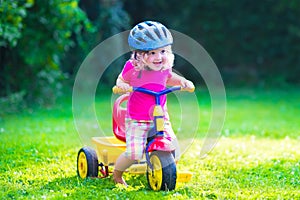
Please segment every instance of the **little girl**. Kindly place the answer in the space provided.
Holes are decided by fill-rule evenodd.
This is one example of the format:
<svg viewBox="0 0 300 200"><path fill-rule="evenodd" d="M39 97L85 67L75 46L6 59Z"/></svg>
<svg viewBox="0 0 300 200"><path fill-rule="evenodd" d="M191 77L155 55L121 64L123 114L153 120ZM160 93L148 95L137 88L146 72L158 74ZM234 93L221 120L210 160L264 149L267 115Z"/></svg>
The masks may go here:
<svg viewBox="0 0 300 200"><path fill-rule="evenodd" d="M130 31L128 39L129 46L133 49L131 58L126 63L121 73L117 78L116 85L125 91L129 89L130 86L141 87L158 92L166 88L167 85L172 86L179 85L191 89L195 87L192 82L172 72L174 57L171 47L173 40L171 33L165 26L160 23L152 21L146 21L138 24ZM156 101L152 96L138 92L132 92L129 97L127 105L127 110L128 120L126 126L126 151L120 155L116 162L113 177L115 183L120 183L128 186L122 177L123 172L137 160L142 159L147 141L147 132L153 127L153 123L151 114ZM178 147L178 143L170 123L167 111L166 99L166 95L161 97L161 102L165 115L166 121L165 125L164 136Z"/></svg>

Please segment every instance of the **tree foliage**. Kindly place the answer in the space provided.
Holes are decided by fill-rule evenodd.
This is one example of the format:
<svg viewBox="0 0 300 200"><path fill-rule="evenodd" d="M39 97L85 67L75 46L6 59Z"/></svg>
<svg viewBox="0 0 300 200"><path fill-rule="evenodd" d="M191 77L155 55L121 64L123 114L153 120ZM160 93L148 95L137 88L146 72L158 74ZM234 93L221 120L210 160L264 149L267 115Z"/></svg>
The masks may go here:
<svg viewBox="0 0 300 200"><path fill-rule="evenodd" d="M12 47L16 46L17 42L17 41L21 36L21 31L23 27L23 18L26 17L26 9L32 6L33 2L32 1L28 1L21 4L17 2L13 1L1 1L0 8L1 15L0 22L1 26L0 27L0 36L1 34L0 42L0 46L8 46Z"/></svg>
<svg viewBox="0 0 300 200"><path fill-rule="evenodd" d="M93 31L93 27L87 19L85 13L77 6L77 1L71 0L66 1L54 0L45 1L39 0L32 1L29 0L25 1L1 1L1 36L1 54L0 85L1 89L0 94L1 96L17 92L22 92L29 101L34 100L39 103L43 104L50 103L57 95L62 87L61 81L64 77L60 67L62 62L65 58L65 54L69 49L77 44L84 46L82 38L83 33Z"/></svg>
<svg viewBox="0 0 300 200"><path fill-rule="evenodd" d="M152 0L154 1L124 0L107 1L103 0L51 0L47 1L39 0L0 0L0 97L6 97L12 95L21 101L25 98L28 102L51 103L60 92L63 85L62 81L68 76L72 79L81 63L90 50L102 41L112 35L131 28L135 24L144 20L156 20L165 24L170 28L184 33L196 40L207 50L220 69L226 83L231 82L242 84L299 83L298 75L300 71L300 46L296 44L300 43L300 1L295 0L285 1L281 0L265 1L258 3L248 0L235 1L237 0L219 1L212 0L190 1L175 0L169 1ZM103 75L105 82L113 82L115 70ZM188 74L194 74L185 68L184 72Z"/></svg>
<svg viewBox="0 0 300 200"><path fill-rule="evenodd" d="M121 1L111 1L87 0L83 1L73 0L51 0L47 1L39 0L26 0L16 1L10 0L6 1L0 0L1 23L0 30L0 45L1 57L0 80L0 97L9 95L18 96L20 100L24 99L28 102L36 102L42 104L52 103L58 95L62 92L63 82L67 76L73 76L76 72L80 64L91 49L104 39L114 34L124 30L129 29L129 18L127 14L123 9ZM106 81L110 81L107 76Z"/></svg>
<svg viewBox="0 0 300 200"><path fill-rule="evenodd" d="M205 49L209 52L216 63L221 70L226 81L230 81L249 84L259 82L263 84L273 83L299 83L297 76L300 72L300 60L299 56L300 50L300 46L296 44L300 43L300 1L296 0L286 1L279 0L255 2L248 0L235 1L237 0L217 1L211 0L191 1L172 0L172 7L169 1L158 1L160 0L149 1L127 0L125 6L128 11L136 23L147 19L158 20L164 23L170 28L183 32L196 40L203 45Z"/></svg>

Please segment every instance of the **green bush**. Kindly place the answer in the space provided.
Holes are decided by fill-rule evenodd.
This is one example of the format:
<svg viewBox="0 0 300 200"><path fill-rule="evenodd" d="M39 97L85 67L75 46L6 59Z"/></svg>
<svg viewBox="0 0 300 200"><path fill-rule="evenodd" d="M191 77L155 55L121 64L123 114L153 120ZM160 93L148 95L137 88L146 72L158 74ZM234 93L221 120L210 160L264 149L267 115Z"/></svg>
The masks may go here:
<svg viewBox="0 0 300 200"><path fill-rule="evenodd" d="M66 53L71 48L77 45L84 47L84 42L82 38L86 32L91 32L95 30L92 24L90 23L85 14L78 6L77 1L72 0L64 1L56 0L44 1L40 0L28 1L1 1L1 33L0 37L1 51L1 62L3 66L0 70L0 87L5 89L0 91L0 96L4 96L21 91L25 91L27 102L33 102L41 104L48 104L53 102L61 89L61 80L65 78L65 74L61 71L61 63L66 57Z"/></svg>
<svg viewBox="0 0 300 200"><path fill-rule="evenodd" d="M0 69L0 97L6 98L16 93L23 91L25 95L21 96L24 102L37 103L43 105L48 105L53 103L58 95L61 94L63 87L67 85L65 81L67 76L71 82L72 81L80 64L88 53L93 48L100 42L113 34L129 29L129 18L124 9L121 1L111 2L100 2L96 0L85 1L73 0L52 0L46 1L38 0L4 1L0 0L0 11L1 15L0 22L0 59L2 67ZM110 74L103 78L110 83L112 79Z"/></svg>
<svg viewBox="0 0 300 200"><path fill-rule="evenodd" d="M0 46L3 47L9 46L10 47L15 47L17 44L17 40L21 38L21 31L23 27L23 19L26 17L27 13L26 9L27 9L33 5L33 1L29 0L23 3L12 1L5 1L1 0L0 7L0 11L1 15L0 20Z"/></svg>

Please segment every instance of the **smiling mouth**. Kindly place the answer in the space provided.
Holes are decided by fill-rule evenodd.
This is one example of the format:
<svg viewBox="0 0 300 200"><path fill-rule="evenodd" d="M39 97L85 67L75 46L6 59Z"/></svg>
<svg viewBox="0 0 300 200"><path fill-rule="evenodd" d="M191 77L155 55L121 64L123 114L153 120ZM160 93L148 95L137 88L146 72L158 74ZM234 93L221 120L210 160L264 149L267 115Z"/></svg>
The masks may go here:
<svg viewBox="0 0 300 200"><path fill-rule="evenodd" d="M162 61L158 62L153 62L153 64L157 65L162 64Z"/></svg>

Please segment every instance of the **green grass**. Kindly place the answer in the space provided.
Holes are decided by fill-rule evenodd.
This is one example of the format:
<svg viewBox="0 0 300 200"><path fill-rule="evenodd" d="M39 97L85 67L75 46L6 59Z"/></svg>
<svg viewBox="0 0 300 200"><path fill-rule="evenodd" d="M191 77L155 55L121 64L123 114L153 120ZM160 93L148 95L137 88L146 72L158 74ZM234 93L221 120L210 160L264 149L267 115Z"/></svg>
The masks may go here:
<svg viewBox="0 0 300 200"><path fill-rule="evenodd" d="M76 170L76 159L78 151L82 145L74 125L70 98L60 100L56 107L48 109L39 109L27 110L21 113L0 115L0 199L60 199L64 198L73 199L171 199L300 199L300 193L300 117L300 94L298 88L288 88L283 90L277 89L264 90L260 89L227 89L227 105L226 120L222 132L222 136L212 153L204 159L199 159L199 154L203 140L203 134L208 127L210 114L210 102L208 93L204 90L198 91L200 113L199 134L193 144L183 156L178 165L178 169L189 170L194 173L191 182L184 184L180 183L174 191L154 192L148 189L145 175L135 176L126 174L125 178L131 186L126 189L115 186L111 178L82 180L77 177ZM96 100L97 115L104 130L109 132L111 127L110 116L110 95L102 96ZM177 101L170 97L170 110L176 113ZM172 117L175 130L179 129L177 123L179 119ZM192 120L186 120L181 123L188 123ZM185 130L181 130L180 134L185 134Z"/></svg>

